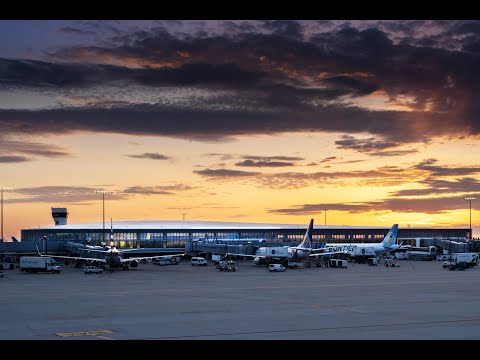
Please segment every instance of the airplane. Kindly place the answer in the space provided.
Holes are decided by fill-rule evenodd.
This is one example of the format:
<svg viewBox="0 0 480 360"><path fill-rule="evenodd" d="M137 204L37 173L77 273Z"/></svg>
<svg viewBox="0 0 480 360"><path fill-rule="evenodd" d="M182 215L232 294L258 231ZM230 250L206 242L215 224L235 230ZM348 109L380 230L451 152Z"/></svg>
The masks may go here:
<svg viewBox="0 0 480 360"><path fill-rule="evenodd" d="M104 266L108 265L111 270L118 268L122 268L123 270L127 270L131 267L137 267L140 261L151 259L151 260L155 259L159 260L162 259L167 259L171 261L174 258L185 255L185 253L179 253L172 255L163 255L140 257L135 257L123 258L122 255L135 249L122 249L118 250L115 246L113 240L113 226L111 222L110 248L106 247L102 241L102 246L85 245L69 242L70 244L89 252L95 252L104 254L104 258L71 256L47 255L41 254L37 245L36 244L37 251L39 256L65 259L72 260L85 260L94 263L99 263ZM90 242L88 238L86 242Z"/></svg>
<svg viewBox="0 0 480 360"><path fill-rule="evenodd" d="M367 258L392 253L401 248L401 244L397 244L398 224L394 224L384 238L382 242L378 243L352 243L348 244L342 243L328 243L323 247L328 251L342 251L346 253L351 257L361 261Z"/></svg>
<svg viewBox="0 0 480 360"><path fill-rule="evenodd" d="M112 241L109 250L101 250L84 248L90 252L96 252L104 254L104 258L90 257L67 256L53 255L47 255L41 254L37 246L37 251L39 256L65 259L72 260L85 260L94 263L98 263L104 266L108 265L111 270L119 268L127 270L131 267L137 267L140 261L150 259L172 259L172 258L185 255L186 254L182 253L171 255L163 255L140 257L135 257L123 258L123 254L135 249L117 249Z"/></svg>
<svg viewBox="0 0 480 360"><path fill-rule="evenodd" d="M273 262L281 262L288 266L288 263L306 262L307 268L311 264L307 261L313 257L324 256L328 256L341 253L346 254L345 250L338 250L329 251L325 248L315 249L312 248L312 232L314 219L311 219L303 240L301 244L295 247L290 246L278 247L262 247L258 249L254 255L227 253L225 257L231 256L254 257L254 263L258 265L267 265Z"/></svg>

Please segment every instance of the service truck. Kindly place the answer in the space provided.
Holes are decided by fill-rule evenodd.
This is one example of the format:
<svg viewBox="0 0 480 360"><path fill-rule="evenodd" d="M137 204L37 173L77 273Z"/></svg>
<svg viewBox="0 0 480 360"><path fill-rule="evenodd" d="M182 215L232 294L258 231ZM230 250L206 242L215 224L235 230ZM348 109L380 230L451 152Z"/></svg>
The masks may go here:
<svg viewBox="0 0 480 360"><path fill-rule="evenodd" d="M20 259L20 270L23 272L37 273L38 272L45 272L60 273L61 269L60 265L56 265L56 261L50 257L35 257L21 256Z"/></svg>
<svg viewBox="0 0 480 360"><path fill-rule="evenodd" d="M448 256L448 260L443 263L443 268L447 268L451 265L457 265L461 263L466 263L468 267L472 267L478 264L478 253L474 252L467 252L465 253L453 253L449 255Z"/></svg>

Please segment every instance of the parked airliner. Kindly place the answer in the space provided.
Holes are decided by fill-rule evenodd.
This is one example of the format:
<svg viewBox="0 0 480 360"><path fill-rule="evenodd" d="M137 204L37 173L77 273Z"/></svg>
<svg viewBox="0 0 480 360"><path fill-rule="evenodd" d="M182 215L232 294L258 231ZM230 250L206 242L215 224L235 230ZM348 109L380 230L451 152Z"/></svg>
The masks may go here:
<svg viewBox="0 0 480 360"><path fill-rule="evenodd" d="M308 261L311 257L326 256L341 253L345 254L347 252L343 250L336 250L330 251L324 248L318 249L312 249L312 232L314 219L311 219L303 240L301 244L295 247L290 246L278 247L262 247L258 249L254 255L237 254L229 253L225 256L229 255L247 257L253 257L255 264L260 265L267 264L273 262L282 262L286 263L291 262L303 262Z"/></svg>
<svg viewBox="0 0 480 360"><path fill-rule="evenodd" d="M326 244L324 248L327 251L336 251L348 253L349 256L355 258L359 259L378 256L383 255L394 252L400 248L400 245L397 244L398 224L394 224L386 235L381 243L351 243L347 244L343 243L330 243Z"/></svg>
<svg viewBox="0 0 480 360"><path fill-rule="evenodd" d="M184 254L167 255L163 255L142 257L136 257L122 258L123 254L134 249L124 249L118 250L115 246L113 242L111 242L110 248L106 250L88 249L89 248L84 249L90 252L96 252L104 254L104 258L88 257L63 256L53 255L42 255L39 250L37 245L37 251L40 256L45 257L59 258L73 260L83 260L95 263L95 262L100 264L107 265L112 269L119 268L127 270L131 267L137 267L140 261L150 259L170 259L176 256L183 256Z"/></svg>

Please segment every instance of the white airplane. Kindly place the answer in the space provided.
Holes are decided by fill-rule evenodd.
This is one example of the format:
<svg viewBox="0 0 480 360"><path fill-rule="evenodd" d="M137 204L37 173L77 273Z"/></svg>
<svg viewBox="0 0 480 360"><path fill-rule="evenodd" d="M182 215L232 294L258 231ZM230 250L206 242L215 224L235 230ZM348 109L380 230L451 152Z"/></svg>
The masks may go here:
<svg viewBox="0 0 480 360"><path fill-rule="evenodd" d="M347 254L351 257L356 258L364 258L373 257L386 254L391 253L399 249L402 246L397 244L398 224L394 224L386 235L381 243L351 243L347 244L343 243L330 243L326 244L324 248L327 251L342 251Z"/></svg>
<svg viewBox="0 0 480 360"><path fill-rule="evenodd" d="M131 267L137 267L140 261L150 259L173 259L171 258L186 255L183 253L172 255L164 255L141 257L135 257L123 258L122 255L135 249L124 249L118 250L114 245L113 241L112 241L109 249L105 250L101 250L85 248L84 250L91 252L96 252L104 254L104 258L88 257L63 256L55 255L45 255L41 254L37 245L37 251L39 256L46 257L59 258L73 260L84 260L109 266L112 269L120 268L127 271Z"/></svg>
<svg viewBox="0 0 480 360"><path fill-rule="evenodd" d="M179 253L172 255L162 255L142 257L133 257L123 258L122 255L130 251L134 251L134 249L122 249L118 250L115 246L113 240L113 223L111 220L110 249L102 242L102 246L84 245L69 242L70 244L89 252L96 252L104 254L104 258L90 257L63 256L53 255L42 255L37 246L37 251L40 256L45 257L60 258L72 260L85 260L94 263L98 263L104 266L108 265L111 270L118 268L125 270L127 270L131 267L137 267L140 261L151 259L158 259L156 260L165 259L172 260L172 258L185 255L185 253ZM87 242L91 241L87 238Z"/></svg>
<svg viewBox="0 0 480 360"><path fill-rule="evenodd" d="M312 232L314 219L311 219L303 240L301 244L295 247L283 246L285 247L262 247L258 249L254 255L227 253L226 257L230 255L246 257L253 257L255 264L260 265L267 264L273 262L282 262L286 264L289 262L304 262L313 257L324 256L328 256L341 253L345 254L347 252L343 250L336 250L330 251L324 248L316 249L312 249Z"/></svg>

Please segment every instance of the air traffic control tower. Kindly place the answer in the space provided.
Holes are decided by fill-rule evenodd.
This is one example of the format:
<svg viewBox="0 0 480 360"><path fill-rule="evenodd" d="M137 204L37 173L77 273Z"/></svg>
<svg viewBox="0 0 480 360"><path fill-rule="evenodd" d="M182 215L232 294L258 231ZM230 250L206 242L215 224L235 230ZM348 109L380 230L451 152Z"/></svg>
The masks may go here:
<svg viewBox="0 0 480 360"><path fill-rule="evenodd" d="M67 221L68 215L67 208L56 208L52 207L52 216L54 220L55 224L55 226L62 225L67 225Z"/></svg>

